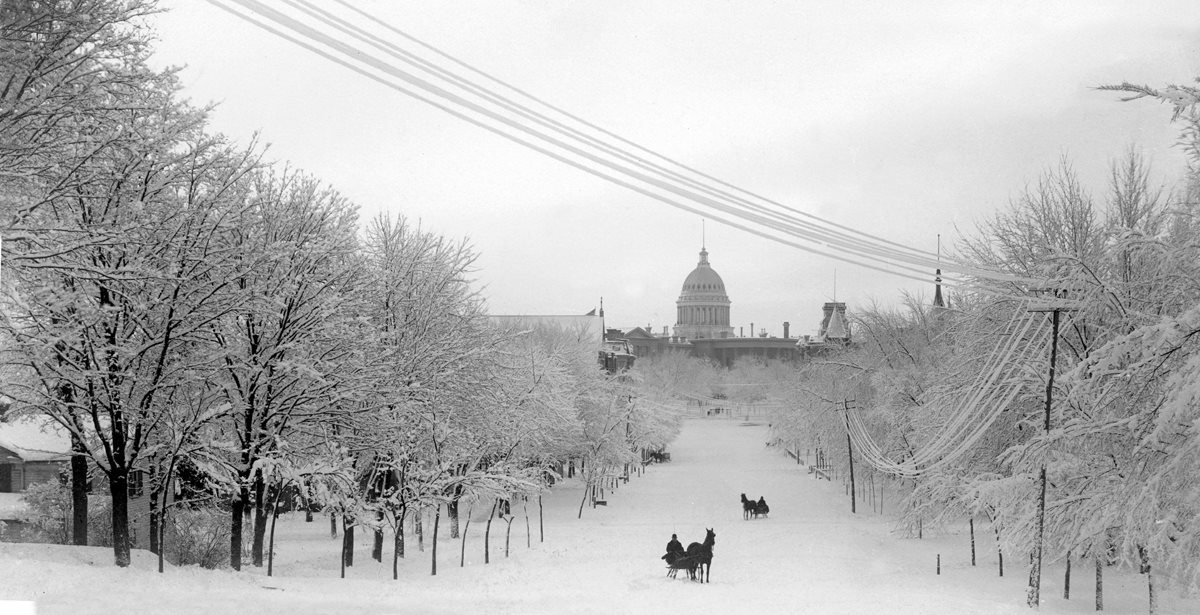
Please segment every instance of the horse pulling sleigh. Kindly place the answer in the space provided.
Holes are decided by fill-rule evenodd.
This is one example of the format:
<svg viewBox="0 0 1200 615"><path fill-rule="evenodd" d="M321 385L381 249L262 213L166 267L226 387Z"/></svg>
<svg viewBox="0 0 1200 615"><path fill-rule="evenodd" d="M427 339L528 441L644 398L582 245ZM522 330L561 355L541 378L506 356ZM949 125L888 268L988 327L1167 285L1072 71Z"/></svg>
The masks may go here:
<svg viewBox="0 0 1200 615"><path fill-rule="evenodd" d="M749 500L743 492L740 498L743 506L744 519L758 518L760 516L766 518L770 510L764 498L760 496L759 501Z"/></svg>
<svg viewBox="0 0 1200 615"><path fill-rule="evenodd" d="M710 581L711 564L715 542L715 532L711 529L706 529L706 536L703 543L694 542L688 545L686 551L669 551L661 558L667 562L668 569L667 576L675 579L679 570L686 570L690 580L698 580L702 583ZM700 572L697 576L697 568Z"/></svg>

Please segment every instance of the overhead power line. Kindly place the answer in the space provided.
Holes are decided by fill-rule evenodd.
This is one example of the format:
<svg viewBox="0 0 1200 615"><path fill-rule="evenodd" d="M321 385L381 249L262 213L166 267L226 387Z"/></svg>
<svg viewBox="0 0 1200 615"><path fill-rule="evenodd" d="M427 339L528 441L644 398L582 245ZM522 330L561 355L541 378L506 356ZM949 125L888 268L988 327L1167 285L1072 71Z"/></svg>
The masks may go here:
<svg viewBox="0 0 1200 615"><path fill-rule="evenodd" d="M939 267L948 273L942 277L948 285L963 284L967 278L1010 283L1033 282L1010 274L987 270L952 261L813 216L720 180L599 127L469 65L343 1L336 2L351 13L340 15L306 0L283 0L295 12L289 13L256 0L208 0L213 4L256 26L353 71L450 114L580 170L685 211L711 218L727 225L808 252L909 279L927 281L929 270ZM508 96L480 83L479 79L508 92Z"/></svg>
<svg viewBox="0 0 1200 615"><path fill-rule="evenodd" d="M936 415L949 417L945 423L936 427L932 436L912 450L899 452L886 450L873 438L858 411L846 406L847 429L862 458L882 472L911 477L936 469L953 462L975 446L1026 386L1022 371L1044 354L1049 343L1045 334L1048 325L1044 319L1028 314L1027 303L1015 310L1009 322L1000 332L1006 340L994 347L984 361L975 380L965 392L957 387L931 396L922 403L931 407Z"/></svg>

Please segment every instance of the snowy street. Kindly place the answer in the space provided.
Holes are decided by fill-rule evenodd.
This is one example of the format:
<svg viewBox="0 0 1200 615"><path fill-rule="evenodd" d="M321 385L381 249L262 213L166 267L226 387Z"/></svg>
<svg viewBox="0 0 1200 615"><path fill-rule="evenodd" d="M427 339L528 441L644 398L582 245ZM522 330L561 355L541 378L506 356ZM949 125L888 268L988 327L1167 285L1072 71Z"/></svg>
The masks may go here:
<svg viewBox="0 0 1200 615"><path fill-rule="evenodd" d="M504 523L492 522L492 564L482 565L483 516L477 510L469 530L466 567L459 568L459 541L450 539L444 518L439 543L439 575L429 576L429 545L420 553L410 535L408 559L402 561L399 581L390 580L390 548L382 565L369 560L369 534L361 531L356 562L345 580L338 578L337 541L330 540L324 518L307 525L298 516L280 520L275 577L267 579L264 568L238 573L187 568L155 573L149 553L139 550L130 570L111 566L111 550L0 543L1 599L38 600L38 613L314 613L671 613L1028 613L1023 597L1028 568L1015 557L1006 562L1006 577L998 579L988 527L978 526L979 566L970 568L967 534L917 540L893 537L890 522L863 504L852 518L841 483L816 480L779 449L766 447L767 426L720 419L689 419L671 450L672 462L654 465L607 497L608 507L585 508L582 521L576 519L581 490L570 480L546 497L546 542L538 545L536 510L531 508L533 549L525 549L524 519L519 509L512 528L512 557L503 558ZM673 531L684 544L702 539L707 526L717 534L710 585L668 579L660 557ZM1061 599L1062 567L1051 565L1043 579L1044 613L1093 613L1089 569L1077 565L1072 601ZM1106 573L1106 612L1144 612L1144 587L1141 576L1109 569ZM763 495L771 507L770 519L743 521L739 496L743 492L753 499ZM1196 612L1196 601L1182 602L1176 590L1167 589L1160 605L1162 612ZM936 554L942 555L942 576L935 575Z"/></svg>

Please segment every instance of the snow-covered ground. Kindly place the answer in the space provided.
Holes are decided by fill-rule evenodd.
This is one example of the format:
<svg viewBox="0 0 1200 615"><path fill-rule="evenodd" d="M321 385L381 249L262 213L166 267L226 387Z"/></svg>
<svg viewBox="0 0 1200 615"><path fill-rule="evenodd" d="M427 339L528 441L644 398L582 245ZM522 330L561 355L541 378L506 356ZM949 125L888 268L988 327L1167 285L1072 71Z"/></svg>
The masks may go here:
<svg viewBox="0 0 1200 615"><path fill-rule="evenodd" d="M138 552L130 570L113 568L109 549L0 544L0 614L7 600L36 600L38 613L285 613L289 615L373 613L757 613L915 613L1030 613L1023 600L1029 567L1016 556L1006 562L1006 577L997 577L995 553L980 527L978 565L972 568L966 534L916 540L893 536L891 521L864 506L851 516L841 483L815 480L779 449L765 447L766 427L733 420L688 419L668 463L653 466L607 497L608 507L585 508L582 520L575 519L582 487L569 481L544 498L546 542L538 544L536 506L531 506L532 548L526 548L525 521L519 508L512 529L512 555L504 559L504 523L492 523L492 563L483 565L483 511L476 511L468 532L466 566L459 568L460 541L450 539L443 519L436 577L429 575L431 548L419 553L411 536L398 581L391 581L390 548L382 565L369 559L369 534L361 531L355 566L339 579L338 542L330 539L327 519L307 524L298 515L280 521L275 576L268 578L262 568L238 573L174 567L159 575L149 552ZM717 532L711 585L666 578L660 555L673 532L685 543L702 540L706 526ZM1093 613L1091 567L1079 566L1072 581L1072 600L1062 600L1062 568L1050 565L1043 578L1043 613ZM1112 613L1146 613L1145 576L1109 569L1105 571L1105 611ZM1160 592L1161 613L1200 613L1200 601L1168 588ZM739 493L765 497L771 507L770 519L743 521ZM941 553L942 575L934 573L937 554Z"/></svg>

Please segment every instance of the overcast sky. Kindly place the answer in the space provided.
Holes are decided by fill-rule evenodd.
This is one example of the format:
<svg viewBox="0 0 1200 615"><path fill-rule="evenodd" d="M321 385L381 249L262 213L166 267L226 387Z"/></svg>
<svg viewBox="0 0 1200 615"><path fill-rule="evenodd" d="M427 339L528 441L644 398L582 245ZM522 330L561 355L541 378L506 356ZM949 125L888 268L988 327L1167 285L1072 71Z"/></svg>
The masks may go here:
<svg viewBox="0 0 1200 615"><path fill-rule="evenodd" d="M1200 77L1200 1L949 2L479 1L358 1L363 9L458 58L639 144L790 206L891 240L933 252L939 232L948 246L1066 155L1101 202L1108 164L1132 145L1145 153L1168 188L1178 181L1184 163L1168 108L1149 101L1125 103L1093 86L1126 81L1159 86ZM354 200L365 218L399 212L440 234L469 240L480 255L475 276L495 314L582 314L604 302L608 326L673 325L680 286L699 258L701 219L546 158L342 68L199 0L163 0L167 12L155 18L158 64L184 65L185 94L197 103L217 102L212 128L243 142L258 130L270 158L311 172ZM793 335L816 332L822 304L835 296L854 309L873 302L895 304L902 290L931 294L932 286L859 268L708 222L706 242L712 266L726 281L734 328L764 327L775 336L789 320Z"/></svg>

